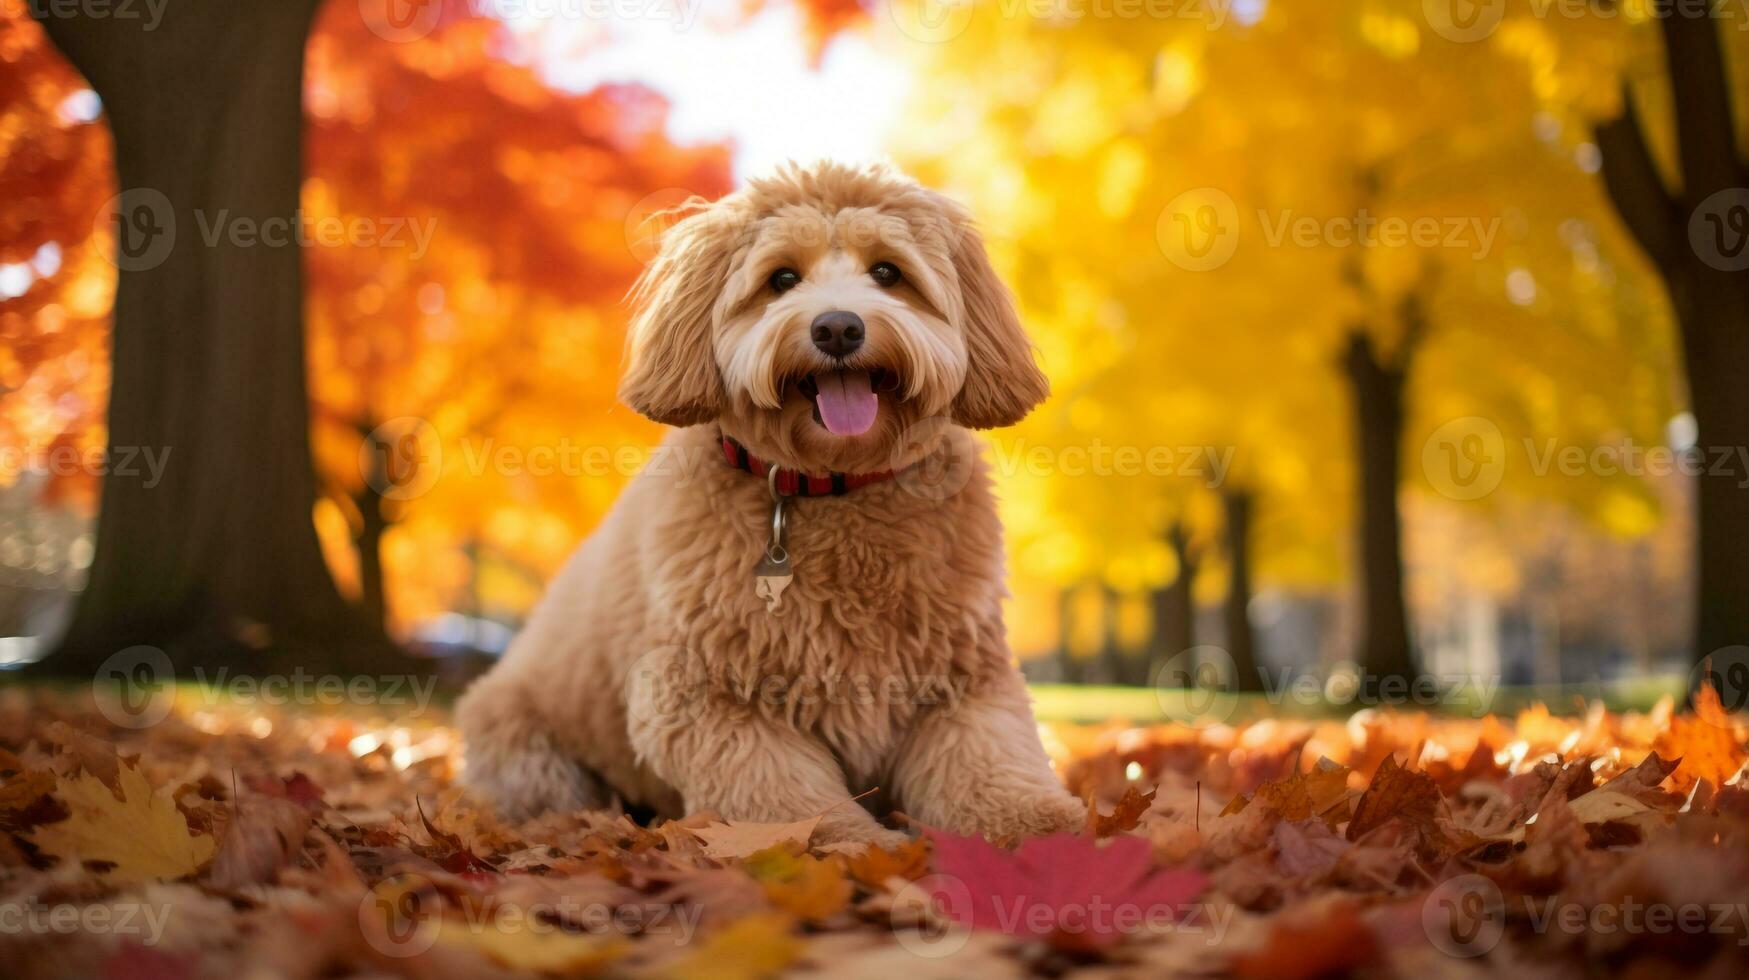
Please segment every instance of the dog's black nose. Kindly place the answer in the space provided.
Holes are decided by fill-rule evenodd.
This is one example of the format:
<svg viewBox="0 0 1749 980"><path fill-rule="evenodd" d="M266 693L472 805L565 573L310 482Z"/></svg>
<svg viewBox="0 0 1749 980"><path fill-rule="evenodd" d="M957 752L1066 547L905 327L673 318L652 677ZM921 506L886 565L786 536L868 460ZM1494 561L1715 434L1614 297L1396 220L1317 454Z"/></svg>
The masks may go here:
<svg viewBox="0 0 1749 980"><path fill-rule="evenodd" d="M821 314L814 319L811 326L811 337L814 344L820 351L834 358L845 358L860 348L864 340L865 328L862 320L857 314L847 311L832 311Z"/></svg>

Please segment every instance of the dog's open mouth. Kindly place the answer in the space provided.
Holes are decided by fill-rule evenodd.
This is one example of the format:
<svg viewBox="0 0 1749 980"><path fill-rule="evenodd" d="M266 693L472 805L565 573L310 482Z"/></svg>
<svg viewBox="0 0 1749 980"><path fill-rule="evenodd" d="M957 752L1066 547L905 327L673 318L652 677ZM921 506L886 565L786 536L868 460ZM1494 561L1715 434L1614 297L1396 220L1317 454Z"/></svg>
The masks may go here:
<svg viewBox="0 0 1749 980"><path fill-rule="evenodd" d="M897 390L897 377L884 369L868 371L840 369L815 373L802 378L798 383L799 390L813 402L813 420L838 436L858 436L868 431L875 421L879 406L879 392Z"/></svg>

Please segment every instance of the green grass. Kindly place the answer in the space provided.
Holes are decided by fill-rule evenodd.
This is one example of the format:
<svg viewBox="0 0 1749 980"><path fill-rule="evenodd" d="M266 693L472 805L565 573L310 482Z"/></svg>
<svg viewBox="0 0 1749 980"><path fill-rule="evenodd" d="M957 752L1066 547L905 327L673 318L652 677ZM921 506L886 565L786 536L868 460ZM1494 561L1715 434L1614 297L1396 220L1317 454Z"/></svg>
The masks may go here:
<svg viewBox="0 0 1749 980"><path fill-rule="evenodd" d="M1459 717L1479 717L1488 713L1509 715L1540 701L1556 714L1578 714L1587 702L1601 699L1612 711L1646 711L1667 693L1680 701L1685 692L1687 675L1672 674L1601 683L1536 686L1500 687L1490 692L1473 689L1458 691L1434 704L1404 703L1401 708ZM1186 692L1133 687L1036 684L1030 686L1040 720L1087 723L1118 719L1138 724L1162 723L1187 716L1183 707L1169 714L1167 705L1185 705ZM1256 694L1235 695L1229 718L1234 722L1264 717L1342 718L1370 705L1358 702L1338 703L1322 699L1301 699L1290 693L1278 697ZM1225 712L1226 701L1211 706L1205 694L1200 706L1214 713Z"/></svg>

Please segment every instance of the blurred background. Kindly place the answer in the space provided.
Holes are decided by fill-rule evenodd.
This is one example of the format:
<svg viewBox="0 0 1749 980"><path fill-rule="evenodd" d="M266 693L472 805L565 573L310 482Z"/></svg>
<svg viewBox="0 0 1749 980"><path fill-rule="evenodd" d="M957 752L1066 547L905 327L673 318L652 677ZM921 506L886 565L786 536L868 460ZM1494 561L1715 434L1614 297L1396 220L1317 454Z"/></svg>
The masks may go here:
<svg viewBox="0 0 1749 980"><path fill-rule="evenodd" d="M353 666L413 654L477 661L499 653L557 568L646 459L661 431L614 402L629 287L649 257L659 211L793 159L888 160L971 205L1052 377L1054 396L1025 422L987 438L1009 535L1012 645L1038 683L1145 686L1213 659L1236 665L1242 687L1284 676L1421 676L1616 690L1621 683L1684 677L1706 655L1739 659L1749 628L1749 195L1736 142L1749 92L1749 7L1505 0L466 0L0 0L0 662L84 674L126 647L159 646L178 664Z"/></svg>

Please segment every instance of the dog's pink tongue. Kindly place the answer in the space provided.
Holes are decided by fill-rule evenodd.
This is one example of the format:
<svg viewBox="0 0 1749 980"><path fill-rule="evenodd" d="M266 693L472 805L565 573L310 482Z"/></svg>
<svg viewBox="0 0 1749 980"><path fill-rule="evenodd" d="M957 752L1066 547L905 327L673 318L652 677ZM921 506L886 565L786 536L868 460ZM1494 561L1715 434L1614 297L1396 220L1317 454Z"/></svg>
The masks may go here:
<svg viewBox="0 0 1749 980"><path fill-rule="evenodd" d="M837 435L850 436L861 435L873 425L878 409L878 398L872 388L868 372L840 370L816 374L817 403L822 421L828 430Z"/></svg>

